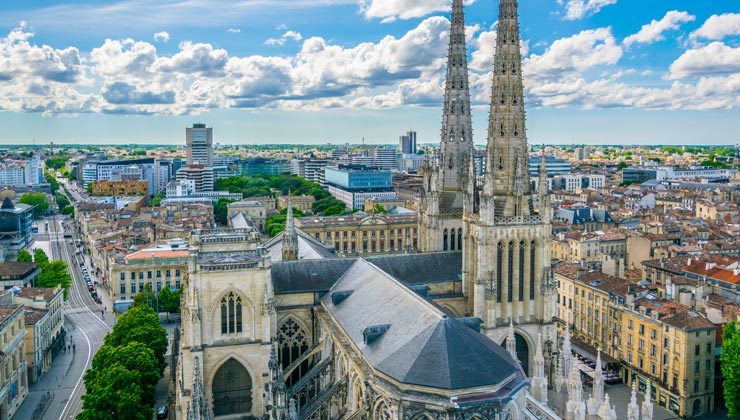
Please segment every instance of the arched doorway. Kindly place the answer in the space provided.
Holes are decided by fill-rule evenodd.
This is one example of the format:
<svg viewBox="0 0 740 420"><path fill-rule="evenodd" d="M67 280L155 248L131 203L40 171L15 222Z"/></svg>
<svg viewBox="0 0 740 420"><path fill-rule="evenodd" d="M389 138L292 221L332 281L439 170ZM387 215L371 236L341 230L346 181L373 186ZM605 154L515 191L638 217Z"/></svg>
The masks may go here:
<svg viewBox="0 0 740 420"><path fill-rule="evenodd" d="M212 387L213 399L213 410L214 416L249 413L251 412L252 404L252 379L244 366L236 360L231 358L222 365L218 370L213 380Z"/></svg>
<svg viewBox="0 0 740 420"><path fill-rule="evenodd" d="M518 333L515 333L515 338L517 359L519 360L524 371L530 377L529 366L529 351L527 342L523 336ZM502 347L506 348L506 343L507 341L506 338L502 344Z"/></svg>
<svg viewBox="0 0 740 420"><path fill-rule="evenodd" d="M701 401L700 399L696 399L693 403L692 416L696 416L701 415Z"/></svg>

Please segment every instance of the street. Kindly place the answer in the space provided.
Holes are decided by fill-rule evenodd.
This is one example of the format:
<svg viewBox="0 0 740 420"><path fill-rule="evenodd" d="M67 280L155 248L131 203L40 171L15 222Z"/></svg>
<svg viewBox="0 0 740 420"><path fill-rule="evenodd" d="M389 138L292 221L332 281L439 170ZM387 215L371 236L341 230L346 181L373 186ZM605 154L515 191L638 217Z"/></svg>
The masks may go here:
<svg viewBox="0 0 740 420"><path fill-rule="evenodd" d="M42 375L36 384L30 384L30 394L14 416L15 419L49 419L74 419L81 409L82 402L81 397L84 393L83 375L90 366L93 356L102 343L105 336L110 330L114 320L113 313L104 314L100 312L106 304L110 311L111 303L104 299L102 305L95 303L87 289L74 248L74 243L63 237L62 223L69 225L68 232L72 232L71 221L67 218L53 216L48 218L50 231L44 233L41 225L34 247L44 249L51 259L62 259L68 264L73 281L63 308L69 350L59 354L48 372ZM48 238L48 241L39 240Z"/></svg>

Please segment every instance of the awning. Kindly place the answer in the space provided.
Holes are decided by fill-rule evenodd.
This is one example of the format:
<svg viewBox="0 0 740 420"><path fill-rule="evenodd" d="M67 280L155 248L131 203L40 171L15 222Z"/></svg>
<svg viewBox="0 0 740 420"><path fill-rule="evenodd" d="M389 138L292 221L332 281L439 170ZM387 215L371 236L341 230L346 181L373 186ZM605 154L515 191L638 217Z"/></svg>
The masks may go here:
<svg viewBox="0 0 740 420"><path fill-rule="evenodd" d="M597 355L597 351L594 347L575 337L571 337L571 346L573 351L590 360L595 362ZM602 363L605 364L617 363L620 362L616 359L603 352L602 351L601 356Z"/></svg>
<svg viewBox="0 0 740 420"><path fill-rule="evenodd" d="M595 370L592 368L582 363L578 363L578 369L585 374L592 378L594 378L595 374Z"/></svg>

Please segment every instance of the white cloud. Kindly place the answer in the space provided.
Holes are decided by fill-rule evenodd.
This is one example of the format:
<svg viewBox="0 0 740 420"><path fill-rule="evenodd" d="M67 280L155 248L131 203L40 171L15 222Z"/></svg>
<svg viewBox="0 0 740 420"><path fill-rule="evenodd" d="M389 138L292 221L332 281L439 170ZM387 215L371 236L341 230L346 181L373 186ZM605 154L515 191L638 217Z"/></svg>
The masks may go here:
<svg viewBox="0 0 740 420"><path fill-rule="evenodd" d="M160 31L162 32L158 32L153 35L153 39L156 43L158 41L167 42L170 40L170 36L168 32L164 31Z"/></svg>
<svg viewBox="0 0 740 420"><path fill-rule="evenodd" d="M241 31L240 29L236 28L231 28L227 29L227 32L230 33L240 33Z"/></svg>
<svg viewBox="0 0 740 420"><path fill-rule="evenodd" d="M413 0L360 0L360 12L367 18L377 18L382 19L382 22L390 22L399 19L409 19L421 17L437 12L449 12L451 8L452 0L427 0L423 1ZM465 0L463 4L467 5L472 4L475 0Z"/></svg>
<svg viewBox="0 0 740 420"><path fill-rule="evenodd" d="M585 30L573 36L557 40L541 55L533 54L523 62L523 70L525 78L529 77L536 78L545 78L557 76L561 76L565 73L571 73L582 72L595 66L612 65L616 64L622 56L623 52L622 48L617 45L610 28L600 28L593 30Z"/></svg>
<svg viewBox="0 0 740 420"><path fill-rule="evenodd" d="M727 36L740 35L740 13L726 13L721 15L714 15L708 18L700 28L691 33L689 37L691 40L695 40L699 38L703 38L713 40L720 40Z"/></svg>
<svg viewBox="0 0 740 420"><path fill-rule="evenodd" d="M578 20L597 13L604 7L609 5L616 4L618 0L567 0L565 20ZM559 4L563 5L563 0L558 0Z"/></svg>
<svg viewBox="0 0 740 420"><path fill-rule="evenodd" d="M170 58L164 57L157 59L153 67L152 71L172 72L176 72L190 75L195 74L205 77L219 77L224 75L224 68L228 60L228 53L222 49L214 49L211 44L199 43L195 44L187 40L179 45L180 51Z"/></svg>
<svg viewBox="0 0 740 420"><path fill-rule="evenodd" d="M266 46L267 45L281 46L285 44L288 39L298 41L302 40L302 36L300 33L290 30L283 34L280 38L268 38L265 42Z"/></svg>
<svg viewBox="0 0 740 420"><path fill-rule="evenodd" d="M697 49L688 50L672 63L669 68L670 72L669 79L678 79L697 76L702 76L735 73L740 72L740 48L733 48L728 46L721 42L713 42L708 45Z"/></svg>
<svg viewBox="0 0 740 420"><path fill-rule="evenodd" d="M674 10L669 12L660 20L652 20L649 24L643 25L641 29L636 33L625 38L623 44L628 48L635 43L650 44L665 39L663 33L670 30L675 30L679 28L680 24L694 21L696 17L684 11L679 12Z"/></svg>

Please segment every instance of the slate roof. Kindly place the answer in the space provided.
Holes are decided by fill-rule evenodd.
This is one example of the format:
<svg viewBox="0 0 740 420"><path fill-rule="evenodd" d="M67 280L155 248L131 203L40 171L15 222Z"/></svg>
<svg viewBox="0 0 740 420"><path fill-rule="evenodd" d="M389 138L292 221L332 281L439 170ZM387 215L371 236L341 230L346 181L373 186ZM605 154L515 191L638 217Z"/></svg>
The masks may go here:
<svg viewBox="0 0 740 420"><path fill-rule="evenodd" d="M27 275L37 269L37 263L33 262L0 262L0 277L19 276Z"/></svg>
<svg viewBox="0 0 740 420"><path fill-rule="evenodd" d="M408 254L368 257L366 259L394 278L406 284L422 284L460 280L462 271L462 252L437 252L421 254ZM276 294L298 293L305 292L327 292L358 258L325 258L323 259L309 259L287 262L273 262L271 272L274 290Z"/></svg>
<svg viewBox="0 0 740 420"><path fill-rule="evenodd" d="M363 259L357 259L330 291L322 297L322 303L335 321L374 368L396 380L407 384L453 390L480 387L495 387L507 384L505 392L524 384L525 378L521 368L502 347L454 319L373 264ZM368 327L390 323L389 328L378 338L366 344L362 333ZM352 290L351 294L335 306L332 301L331 291Z"/></svg>
<svg viewBox="0 0 740 420"><path fill-rule="evenodd" d="M462 268L462 252L436 252L432 253L388 255L369 257L365 259L395 278L407 284L413 284L455 281L461 280Z"/></svg>
<svg viewBox="0 0 740 420"><path fill-rule="evenodd" d="M285 262L273 262L271 268L271 276L275 294L299 293L304 292L327 292L331 287L347 270L357 260L353 258L332 258L330 259L311 259Z"/></svg>

